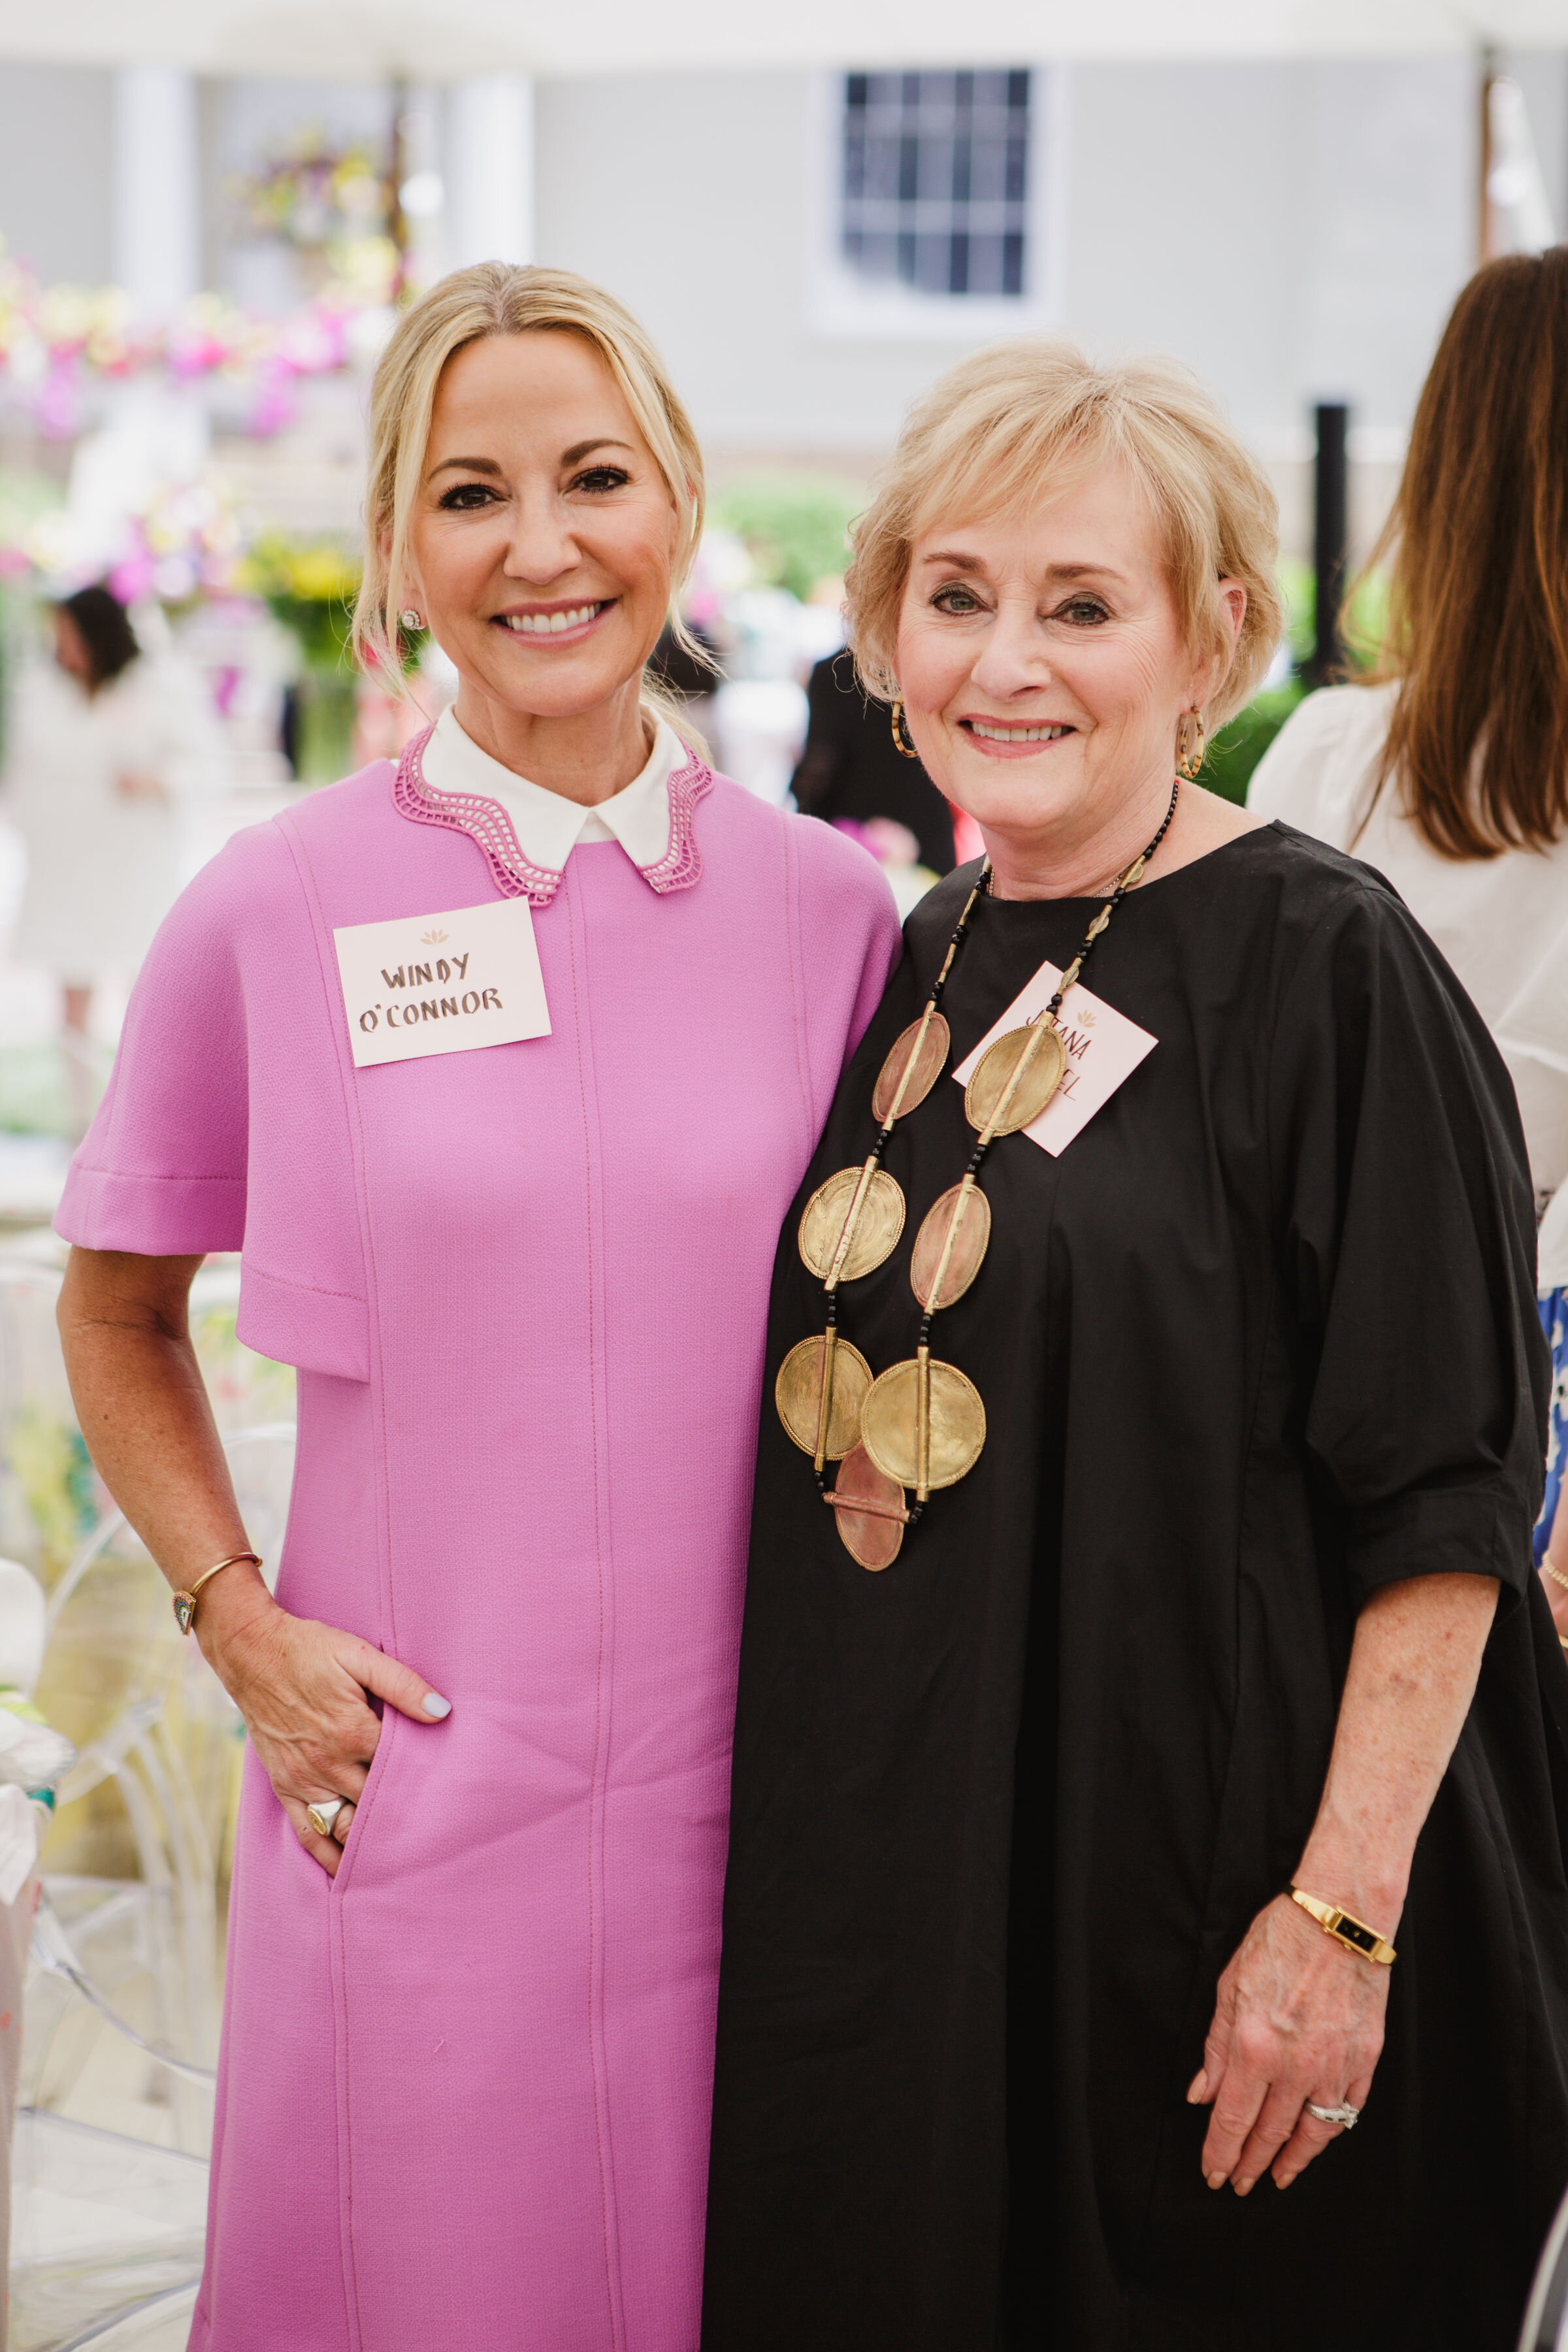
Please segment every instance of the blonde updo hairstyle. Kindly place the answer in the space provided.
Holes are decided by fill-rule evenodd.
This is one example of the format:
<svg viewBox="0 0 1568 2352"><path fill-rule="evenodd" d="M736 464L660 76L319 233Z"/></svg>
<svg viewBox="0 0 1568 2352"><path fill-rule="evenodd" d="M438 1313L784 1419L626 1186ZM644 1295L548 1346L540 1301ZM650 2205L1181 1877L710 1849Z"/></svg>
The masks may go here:
<svg viewBox="0 0 1568 2352"><path fill-rule="evenodd" d="M592 346L605 362L651 452L675 509L678 530L671 579L671 623L678 638L685 635L676 607L700 540L705 501L703 462L693 427L652 342L631 314L606 291L568 271L491 261L455 272L436 284L401 316L376 367L372 390L364 570L353 615L352 645L360 665L395 692L406 692L396 616L405 601L408 530L425 461L437 388L445 366L456 352L482 337L543 331L574 332ZM666 698L645 685L644 699L674 717Z"/></svg>
<svg viewBox="0 0 1568 2352"><path fill-rule="evenodd" d="M884 701L898 696L896 643L913 541L938 522L983 521L1064 490L1110 459L1124 464L1146 499L1163 540L1167 573L1187 644L1199 656L1232 644L1217 591L1222 578L1237 578L1247 590L1247 610L1227 670L1200 716L1210 733L1250 699L1266 673L1281 634L1283 615L1275 577L1279 519L1273 488L1196 378L1174 362L1153 358L1100 367L1067 341L1028 339L991 347L953 368L910 413L869 506L852 529L853 558L847 573L847 619L858 668L868 691Z"/></svg>

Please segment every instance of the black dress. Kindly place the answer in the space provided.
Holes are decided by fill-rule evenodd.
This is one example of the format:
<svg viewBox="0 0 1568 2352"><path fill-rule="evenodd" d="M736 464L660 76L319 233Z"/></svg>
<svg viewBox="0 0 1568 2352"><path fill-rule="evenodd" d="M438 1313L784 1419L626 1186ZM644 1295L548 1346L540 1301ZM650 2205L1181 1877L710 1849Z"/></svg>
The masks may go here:
<svg viewBox="0 0 1568 2352"><path fill-rule="evenodd" d="M989 1417L985 1452L878 1576L854 1563L772 1407L771 1378L790 1344L822 1327L822 1292L798 1262L793 1213L777 1257L742 1659L711 2166L703 2352L1316 2352L1324 2341L1484 2352L1512 2347L1532 2262L1568 2177L1568 1673L1531 1568L1547 1370L1533 1297L1532 1202L1510 1084L1478 1013L1391 889L1369 869L1274 824L1133 892L1098 948L1085 981L1159 1044L1057 1160L1020 1135L994 1146L982 1180L994 1212L989 1258L971 1292L935 1321L932 1347L977 1382ZM1476 1700L1419 1843L1392 1979L1387 2042L1364 2116L1287 2191L1208 2192L1198 2165L1207 2111L1185 2106L1224 1964L1298 1862L1320 1799L1357 1610L1384 1583L1438 1570L1483 1572L1503 1587ZM842 1293L841 1327L878 1370L912 1352L911 1236L973 1148L959 1087L944 1076L888 1150L910 1211L894 1257ZM982 902L945 1002L960 1060L1046 960L1067 963L1093 901ZM844 1081L803 1193L868 1149L873 1074L924 997L975 868L934 890L908 923L906 957Z"/></svg>
<svg viewBox="0 0 1568 2352"><path fill-rule="evenodd" d="M921 862L939 876L952 872L954 861L953 826L949 804L919 761L906 758L894 745L888 706L868 699L856 677L852 655L845 650L815 665L808 685L808 733L802 758L791 782L798 809L823 819L887 817L907 825L919 842Z"/></svg>

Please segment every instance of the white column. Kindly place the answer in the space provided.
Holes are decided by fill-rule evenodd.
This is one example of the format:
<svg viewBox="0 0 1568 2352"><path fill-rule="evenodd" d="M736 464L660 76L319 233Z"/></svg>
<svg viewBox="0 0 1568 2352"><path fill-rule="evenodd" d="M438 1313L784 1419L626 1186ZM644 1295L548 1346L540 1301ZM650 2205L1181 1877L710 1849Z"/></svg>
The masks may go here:
<svg viewBox="0 0 1568 2352"><path fill-rule="evenodd" d="M456 83L449 93L447 123L447 219L449 262L454 268L489 259L527 264L535 254L534 158L534 87L531 76L496 72Z"/></svg>
<svg viewBox="0 0 1568 2352"><path fill-rule="evenodd" d="M153 63L121 67L115 77L112 178L112 255L114 280L131 293L140 312L165 316L199 289L201 240L197 98L195 76L180 68Z"/></svg>

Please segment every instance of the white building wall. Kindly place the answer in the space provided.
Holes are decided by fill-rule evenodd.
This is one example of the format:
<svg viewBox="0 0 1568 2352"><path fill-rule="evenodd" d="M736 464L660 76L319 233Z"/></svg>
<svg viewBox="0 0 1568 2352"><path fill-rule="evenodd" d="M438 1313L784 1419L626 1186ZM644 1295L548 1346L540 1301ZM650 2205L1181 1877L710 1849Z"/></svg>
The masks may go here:
<svg viewBox="0 0 1568 2352"><path fill-rule="evenodd" d="M30 264L46 281L66 280L89 286L107 281L110 268L113 78L110 72L8 63L0 67L0 231L9 254Z"/></svg>
<svg viewBox="0 0 1568 2352"><path fill-rule="evenodd" d="M1213 384L1244 428L1268 440L1298 434L1311 398L1348 396L1364 427L1404 430L1445 312L1475 260L1478 110L1472 66L1447 59L1419 64L1074 67L1068 75L1063 326L1098 352L1161 349L1183 357ZM963 348L950 341L857 342L812 331L804 175L812 92L808 76L692 76L542 85L538 110L540 257L604 280L642 315L659 341L707 437L719 448L851 455L886 447L905 404Z"/></svg>

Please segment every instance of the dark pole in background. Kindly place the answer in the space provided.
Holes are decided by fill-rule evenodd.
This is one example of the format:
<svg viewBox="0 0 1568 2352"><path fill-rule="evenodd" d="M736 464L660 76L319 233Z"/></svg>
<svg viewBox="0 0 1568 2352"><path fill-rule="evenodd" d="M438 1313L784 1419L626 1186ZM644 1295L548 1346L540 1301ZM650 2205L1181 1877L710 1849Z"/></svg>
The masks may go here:
<svg viewBox="0 0 1568 2352"><path fill-rule="evenodd" d="M1345 588L1347 538L1347 446L1348 407L1343 404L1318 404L1315 412L1316 443L1314 501L1315 644L1309 669L1309 684L1314 688L1331 682L1339 673L1344 660L1339 613Z"/></svg>

